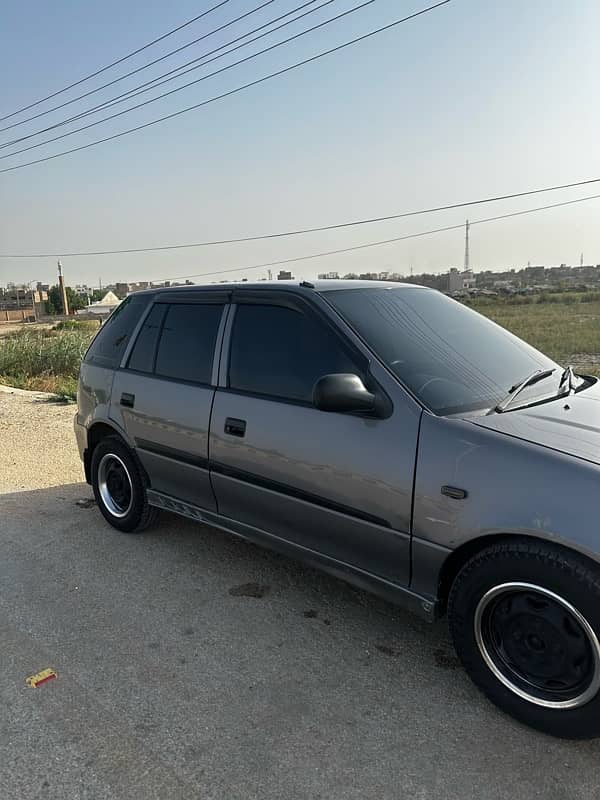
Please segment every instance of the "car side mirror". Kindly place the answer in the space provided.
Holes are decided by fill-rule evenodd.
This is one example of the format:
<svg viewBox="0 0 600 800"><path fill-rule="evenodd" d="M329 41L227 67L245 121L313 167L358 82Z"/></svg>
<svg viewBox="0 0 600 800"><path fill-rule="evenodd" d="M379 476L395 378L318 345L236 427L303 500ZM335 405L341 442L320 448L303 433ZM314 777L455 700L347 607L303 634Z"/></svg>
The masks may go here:
<svg viewBox="0 0 600 800"><path fill-rule="evenodd" d="M344 412L373 411L375 407L375 395L368 391L360 377L354 374L330 374L322 377L316 382L313 391L313 403L319 410L331 412Z"/></svg>

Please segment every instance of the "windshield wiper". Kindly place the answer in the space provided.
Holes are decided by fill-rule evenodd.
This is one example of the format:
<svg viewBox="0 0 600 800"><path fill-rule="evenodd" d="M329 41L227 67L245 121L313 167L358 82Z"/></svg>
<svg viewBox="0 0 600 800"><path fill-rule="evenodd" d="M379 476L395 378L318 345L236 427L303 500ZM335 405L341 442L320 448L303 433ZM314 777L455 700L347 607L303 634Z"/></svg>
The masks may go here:
<svg viewBox="0 0 600 800"><path fill-rule="evenodd" d="M576 377L571 365L568 365L563 372L559 384L558 392L560 396L564 394L569 394L577 389L575 381Z"/></svg>
<svg viewBox="0 0 600 800"><path fill-rule="evenodd" d="M499 402L489 413L503 413L512 403L517 396L526 388L550 376L555 372L555 368L543 370L536 370L520 382L512 386L509 390L508 395Z"/></svg>

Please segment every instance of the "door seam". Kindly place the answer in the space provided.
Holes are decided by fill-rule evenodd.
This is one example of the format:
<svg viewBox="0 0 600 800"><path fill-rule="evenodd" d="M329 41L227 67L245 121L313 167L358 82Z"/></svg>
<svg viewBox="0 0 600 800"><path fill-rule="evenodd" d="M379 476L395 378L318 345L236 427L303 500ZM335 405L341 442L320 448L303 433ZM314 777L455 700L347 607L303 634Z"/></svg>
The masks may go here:
<svg viewBox="0 0 600 800"><path fill-rule="evenodd" d="M410 514L409 527L409 576L408 587L412 586L413 574L413 549L414 527L414 518L417 474L421 428L424 411L425 410L421 409L418 425L415 452L413 472L413 479Z"/></svg>
<svg viewBox="0 0 600 800"><path fill-rule="evenodd" d="M214 389L210 407L209 418L207 442L207 459L208 479L217 513L219 513L219 506L217 497L212 480L211 457L211 443L213 419L213 413L220 376L223 353L223 349L225 340L225 334L232 306L230 301L226 307L225 311L226 315L222 328L221 339L219 343L219 347L217 373L217 385Z"/></svg>

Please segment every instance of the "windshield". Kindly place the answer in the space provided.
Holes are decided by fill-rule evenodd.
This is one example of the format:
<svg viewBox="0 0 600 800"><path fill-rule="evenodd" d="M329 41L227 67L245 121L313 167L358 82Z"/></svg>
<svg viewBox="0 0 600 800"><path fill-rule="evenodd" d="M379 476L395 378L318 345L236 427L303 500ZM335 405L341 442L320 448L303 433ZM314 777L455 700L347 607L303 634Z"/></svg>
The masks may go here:
<svg viewBox="0 0 600 800"><path fill-rule="evenodd" d="M504 329L463 305L434 290L416 287L335 290L327 293L327 299L401 381L431 410L440 415L457 414L495 406L514 384L523 380L534 371L557 367L550 359ZM528 387L519 398L518 406L556 390L558 378L552 377Z"/></svg>

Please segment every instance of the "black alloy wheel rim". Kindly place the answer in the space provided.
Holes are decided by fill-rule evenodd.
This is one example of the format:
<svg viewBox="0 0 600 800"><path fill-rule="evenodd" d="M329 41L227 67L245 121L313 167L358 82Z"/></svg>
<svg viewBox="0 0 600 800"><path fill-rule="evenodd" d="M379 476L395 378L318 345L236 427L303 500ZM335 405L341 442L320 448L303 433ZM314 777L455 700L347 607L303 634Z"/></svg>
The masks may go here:
<svg viewBox="0 0 600 800"><path fill-rule="evenodd" d="M598 641L588 623L570 604L551 592L528 584L507 584L503 591L493 590L487 593L479 604L476 614L476 638L481 651L490 668L503 683L522 697L540 705L555 707L575 707L589 701L600 688L600 663Z"/></svg>

